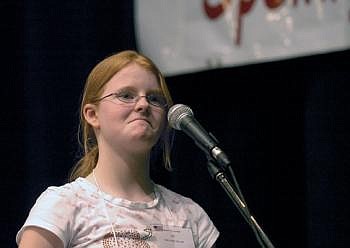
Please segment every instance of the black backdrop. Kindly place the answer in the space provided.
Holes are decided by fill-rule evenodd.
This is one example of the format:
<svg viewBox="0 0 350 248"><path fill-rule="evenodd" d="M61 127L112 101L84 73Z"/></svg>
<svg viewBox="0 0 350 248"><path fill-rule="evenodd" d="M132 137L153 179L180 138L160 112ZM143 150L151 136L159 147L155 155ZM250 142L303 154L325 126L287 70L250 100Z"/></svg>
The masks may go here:
<svg viewBox="0 0 350 248"><path fill-rule="evenodd" d="M348 177L349 151L349 66L350 50L266 63L205 71L166 78L175 101L189 105L202 125L217 137L223 149L229 157L244 195L253 214L276 247L347 247L349 224ZM2 71L3 87L1 127L2 175L1 191L2 195L1 247L15 247L15 234L22 224L37 196L49 185L59 185L66 181L69 170L79 155L76 137L80 96L85 78L92 67L102 58L114 52L126 49L136 49L134 30L132 1L3 1L0 6L4 12L1 25L3 56ZM204 155L187 136L178 131L173 154L174 172L168 173L159 166L152 171L154 180L197 201L209 214L221 233L217 247L259 247L251 231L223 190L208 174Z"/></svg>

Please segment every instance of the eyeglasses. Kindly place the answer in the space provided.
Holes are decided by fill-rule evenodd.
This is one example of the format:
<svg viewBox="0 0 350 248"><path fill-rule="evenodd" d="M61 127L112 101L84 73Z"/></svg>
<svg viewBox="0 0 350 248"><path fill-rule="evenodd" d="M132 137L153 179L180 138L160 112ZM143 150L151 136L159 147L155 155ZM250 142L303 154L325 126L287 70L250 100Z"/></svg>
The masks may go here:
<svg viewBox="0 0 350 248"><path fill-rule="evenodd" d="M127 91L121 91L123 92L118 92L109 94L98 99L98 101L100 101L104 99L112 96L122 102L130 104L134 104L138 102L141 97L145 97L148 103L156 107L165 109L167 107L167 103L166 99L163 95L155 93L154 93L147 95L137 95L136 93Z"/></svg>

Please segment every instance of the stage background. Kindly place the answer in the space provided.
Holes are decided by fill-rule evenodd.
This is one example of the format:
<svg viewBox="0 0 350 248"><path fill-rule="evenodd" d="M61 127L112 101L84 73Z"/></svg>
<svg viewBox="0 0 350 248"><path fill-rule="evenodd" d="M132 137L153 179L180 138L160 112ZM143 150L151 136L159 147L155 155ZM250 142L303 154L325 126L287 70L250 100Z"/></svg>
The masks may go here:
<svg viewBox="0 0 350 248"><path fill-rule="evenodd" d="M229 157L244 195L253 214L276 247L346 247L349 241L349 135L349 85L350 73L349 66L350 50L259 64L212 70L169 77L167 80L175 102L189 105L197 118L206 129L214 134ZM50 185L59 185L66 182L69 169L77 159L79 152L76 138L80 97L84 82L90 70L102 58L120 50L136 48L134 30L132 1L70 1L62 2L40 1L3 1L1 5L3 12L1 25L2 41L2 105L1 128L2 174L1 190L2 196L1 247L15 247L15 234L23 223L37 196ZM204 155L187 136L177 131L173 156L174 172L169 173L159 166L152 171L154 180L197 201L209 214L221 233L217 247L259 247L251 231L217 182L210 178Z"/></svg>

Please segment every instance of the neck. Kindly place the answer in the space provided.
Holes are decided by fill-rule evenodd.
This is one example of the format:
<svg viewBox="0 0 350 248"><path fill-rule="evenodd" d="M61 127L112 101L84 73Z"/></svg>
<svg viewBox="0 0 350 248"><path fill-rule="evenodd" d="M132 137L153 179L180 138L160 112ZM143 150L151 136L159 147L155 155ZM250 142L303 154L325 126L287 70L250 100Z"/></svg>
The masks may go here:
<svg viewBox="0 0 350 248"><path fill-rule="evenodd" d="M150 197L153 191L153 184L149 175L149 156L144 154L133 154L133 156L120 156L114 153L110 154L100 153L98 161L94 171L95 176L101 191L117 197L133 201L147 201L151 200ZM87 178L94 182L92 175Z"/></svg>

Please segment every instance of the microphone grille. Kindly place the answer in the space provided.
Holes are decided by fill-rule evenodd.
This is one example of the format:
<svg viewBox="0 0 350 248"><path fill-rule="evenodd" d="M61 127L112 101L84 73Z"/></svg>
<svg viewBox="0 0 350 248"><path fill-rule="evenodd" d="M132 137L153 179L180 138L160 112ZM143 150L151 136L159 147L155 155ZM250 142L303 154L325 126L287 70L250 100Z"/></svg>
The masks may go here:
<svg viewBox="0 0 350 248"><path fill-rule="evenodd" d="M188 116L193 116L193 112L189 106L182 104L176 104L171 107L168 112L168 121L170 126L175 129L180 130L181 130L181 125L180 127L181 120L183 117Z"/></svg>

